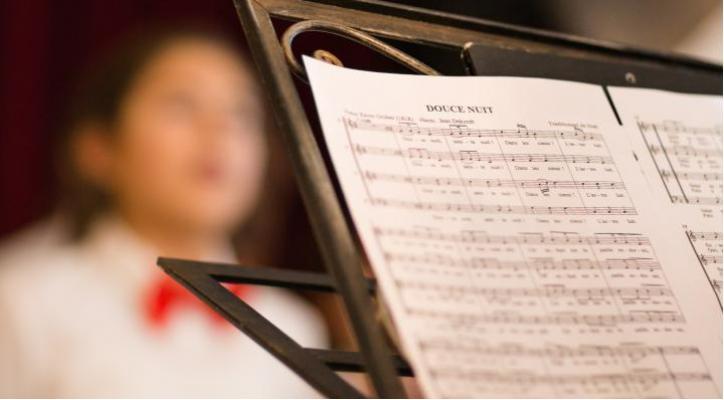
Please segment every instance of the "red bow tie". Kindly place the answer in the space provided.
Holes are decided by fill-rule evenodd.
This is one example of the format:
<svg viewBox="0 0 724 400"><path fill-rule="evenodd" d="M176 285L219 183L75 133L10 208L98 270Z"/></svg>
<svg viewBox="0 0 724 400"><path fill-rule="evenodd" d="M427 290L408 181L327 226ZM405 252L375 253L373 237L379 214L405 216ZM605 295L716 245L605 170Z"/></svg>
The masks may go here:
<svg viewBox="0 0 724 400"><path fill-rule="evenodd" d="M145 299L145 316L150 325L156 328L163 328L168 322L171 313L188 311L205 313L211 322L219 327L230 326L222 317L211 308L200 300L184 287L165 274L160 274L154 283L151 284L146 293ZM224 284L224 286L237 296L242 298L247 297L250 287L246 285L236 284Z"/></svg>

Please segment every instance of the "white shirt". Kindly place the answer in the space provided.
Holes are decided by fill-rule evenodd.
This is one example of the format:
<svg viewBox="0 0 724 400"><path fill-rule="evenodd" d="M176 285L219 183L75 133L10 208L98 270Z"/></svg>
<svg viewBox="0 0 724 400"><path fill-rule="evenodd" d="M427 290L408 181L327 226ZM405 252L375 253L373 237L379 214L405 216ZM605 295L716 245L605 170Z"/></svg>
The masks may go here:
<svg viewBox="0 0 724 400"><path fill-rule="evenodd" d="M0 396L43 397L318 397L317 393L276 359L235 328L214 324L206 313L199 309L190 308L172 313L163 328L153 327L145 317L143 299L150 283L157 278L156 255L119 220L110 218L99 222L81 244L70 246L41 246L38 251L22 258L13 257L13 265L0 265ZM285 290L254 286L245 298L249 304L305 347L326 348L327 338L322 319L313 307L301 298Z"/></svg>

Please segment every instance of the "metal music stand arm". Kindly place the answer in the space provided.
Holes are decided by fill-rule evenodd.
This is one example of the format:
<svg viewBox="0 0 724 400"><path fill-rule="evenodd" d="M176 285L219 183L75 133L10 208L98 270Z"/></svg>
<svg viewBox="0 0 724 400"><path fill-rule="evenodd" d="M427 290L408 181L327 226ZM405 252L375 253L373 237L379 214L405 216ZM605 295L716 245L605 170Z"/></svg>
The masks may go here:
<svg viewBox="0 0 724 400"><path fill-rule="evenodd" d="M274 110L279 129L285 140L287 150L291 160L300 192L327 270L332 274L344 303L371 380L379 396L398 398L406 396L393 366L390 349L381 326L377 320L374 305L365 285L361 257L347 225L322 156L293 83L291 74L268 14L258 3L252 0L235 0L234 3L251 51L260 73Z"/></svg>
<svg viewBox="0 0 724 400"><path fill-rule="evenodd" d="M169 275L184 286L218 313L323 394L332 398L362 398L362 394L336 374L335 371L358 372L366 372L362 354L354 352L304 348L297 343L249 305L225 288L221 283L239 283L271 286L299 290L307 290L327 292L336 292L335 284L328 274L292 271L283 269L263 267L248 267L230 264L204 262L167 258L160 258L157 263ZM392 356L392 363L395 373L404 376L412 376L412 371L408 364L399 356ZM364 281L367 292L374 292L375 286L372 281Z"/></svg>

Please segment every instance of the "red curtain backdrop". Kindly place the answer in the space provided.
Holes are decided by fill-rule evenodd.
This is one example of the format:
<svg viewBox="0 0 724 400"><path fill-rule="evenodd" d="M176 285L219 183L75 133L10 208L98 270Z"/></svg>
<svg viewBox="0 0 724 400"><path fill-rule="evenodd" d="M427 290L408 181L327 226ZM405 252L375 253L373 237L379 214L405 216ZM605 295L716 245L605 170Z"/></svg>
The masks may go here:
<svg viewBox="0 0 724 400"><path fill-rule="evenodd" d="M105 49L130 30L157 24L199 23L212 24L242 40L241 29L231 0L191 0L157 1L143 0L107 1L87 0L57 1L42 1L0 0L0 58L1 62L0 91L0 239L50 210L55 200L53 165L53 142L70 84L85 67Z"/></svg>

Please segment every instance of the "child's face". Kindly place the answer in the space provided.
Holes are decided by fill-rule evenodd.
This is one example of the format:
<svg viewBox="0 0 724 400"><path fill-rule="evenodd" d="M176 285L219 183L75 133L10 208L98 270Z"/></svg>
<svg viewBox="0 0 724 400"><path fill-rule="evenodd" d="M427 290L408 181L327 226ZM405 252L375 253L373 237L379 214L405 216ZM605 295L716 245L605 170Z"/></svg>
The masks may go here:
<svg viewBox="0 0 724 400"><path fill-rule="evenodd" d="M139 75L122 105L110 148L107 179L117 205L123 212L160 223L172 224L181 229L207 230L210 235L227 232L247 217L259 194L266 158L266 149L262 131L263 119L259 96L248 72L235 56L220 46L198 40L186 40L171 45L155 56Z"/></svg>

